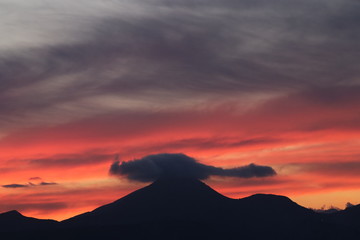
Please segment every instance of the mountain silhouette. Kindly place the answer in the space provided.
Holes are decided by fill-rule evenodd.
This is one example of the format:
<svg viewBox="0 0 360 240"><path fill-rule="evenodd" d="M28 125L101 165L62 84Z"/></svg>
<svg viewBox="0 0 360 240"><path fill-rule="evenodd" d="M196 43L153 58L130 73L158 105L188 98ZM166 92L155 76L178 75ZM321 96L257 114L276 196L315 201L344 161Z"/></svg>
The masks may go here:
<svg viewBox="0 0 360 240"><path fill-rule="evenodd" d="M329 221L335 224L348 226L352 226L358 229L360 229L360 203L359 205L353 206L341 211L336 212L327 216L328 221Z"/></svg>
<svg viewBox="0 0 360 240"><path fill-rule="evenodd" d="M0 214L0 232L18 231L27 230L33 230L48 229L56 226L58 222L53 220L45 220L28 217L22 215L22 214L15 210L3 213Z"/></svg>
<svg viewBox="0 0 360 240"><path fill-rule="evenodd" d="M224 204L230 204L233 200L218 193L202 182L198 180L190 178L179 178L163 177L148 186L134 192L110 204L98 208L91 212L85 213L64 221L64 223L72 224L87 225L127 224L174 220L202 221L216 218L223 210Z"/></svg>
<svg viewBox="0 0 360 240"><path fill-rule="evenodd" d="M248 222L250 220L262 221L271 218L278 218L277 222L282 220L286 223L288 218L298 218L315 214L314 212L298 205L286 197L274 195L259 194L239 200L225 197L197 179L187 178L163 177L148 186L134 192L110 204L98 208L93 211L79 215L64 221L63 223L77 225L97 225L120 224L128 224L175 220L178 221L196 221L218 223Z"/></svg>
<svg viewBox="0 0 360 240"><path fill-rule="evenodd" d="M84 213L58 223L54 221L36 219L25 217L15 211L0 214L0 232L6 232L9 239L105 239L236 239L315 239L359 239L360 235L359 229L360 209L359 205L331 214L322 214L303 207L286 197L268 194L258 194L240 199L232 199L222 195L197 179L189 178L171 177L167 176L160 178L151 184L132 193L112 203L100 207L90 212Z"/></svg>

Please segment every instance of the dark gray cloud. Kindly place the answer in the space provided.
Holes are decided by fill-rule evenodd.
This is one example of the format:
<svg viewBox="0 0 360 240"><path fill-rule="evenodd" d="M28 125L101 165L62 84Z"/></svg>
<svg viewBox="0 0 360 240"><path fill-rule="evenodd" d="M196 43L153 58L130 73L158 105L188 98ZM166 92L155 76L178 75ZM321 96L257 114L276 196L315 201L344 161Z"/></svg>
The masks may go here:
<svg viewBox="0 0 360 240"><path fill-rule="evenodd" d="M235 177L243 178L260 177L264 177L276 175L276 172L271 167L252 164L245 166L228 169L202 164L198 162L194 159L183 154L168 154L164 153L162 154L150 155L142 158L126 162L121 162L117 161L112 164L110 170L110 174L123 176L131 180L146 182L155 180L162 176L181 177L187 177L199 179L206 179L212 176Z"/></svg>
<svg viewBox="0 0 360 240"><path fill-rule="evenodd" d="M57 183L53 182L41 182L40 185L43 186L53 185L57 185Z"/></svg>
<svg viewBox="0 0 360 240"><path fill-rule="evenodd" d="M27 184L12 184L2 185L3 188L25 188L30 187L43 186L58 185L58 183L52 182L40 182L39 184L35 184L35 183L30 182Z"/></svg>
<svg viewBox="0 0 360 240"><path fill-rule="evenodd" d="M61 44L30 49L16 54L7 53L0 57L0 76L2 83L0 89L0 113L8 123L15 118L19 120L35 111L50 113L62 117L80 114L77 108L64 108L64 104L69 104L86 110L107 109L94 107L94 103L83 99L115 95L123 99L159 103L169 103L168 107L180 97L185 98L215 96L227 96L233 94L281 91L293 91L332 85L355 84L360 74L358 61L360 49L359 43L360 37L359 23L360 2L351 0L305 0L287 1L283 0L269 1L230 0L190 1L164 1L158 0L149 2L136 0L133 5L148 10L142 14L119 14L115 16L104 17L92 21L85 39L67 44ZM39 114L32 117L39 119Z"/></svg>
<svg viewBox="0 0 360 240"><path fill-rule="evenodd" d="M35 177L28 179L31 181L26 184L10 184L2 185L3 188L25 188L32 187L43 186L58 185L58 183L54 182L45 182L39 177Z"/></svg>
<svg viewBox="0 0 360 240"><path fill-rule="evenodd" d="M8 184L6 185L2 185L2 187L7 188L25 188L31 186L27 184Z"/></svg>

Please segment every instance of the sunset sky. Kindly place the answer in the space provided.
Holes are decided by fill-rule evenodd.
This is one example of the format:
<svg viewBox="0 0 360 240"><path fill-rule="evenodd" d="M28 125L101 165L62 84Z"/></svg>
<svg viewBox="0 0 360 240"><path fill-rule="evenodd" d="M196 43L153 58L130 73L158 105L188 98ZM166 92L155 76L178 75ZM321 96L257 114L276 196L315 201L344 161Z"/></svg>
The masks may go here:
<svg viewBox="0 0 360 240"><path fill-rule="evenodd" d="M305 207L317 208L335 206L343 209L346 203L360 204L360 2L356 0L116 0L0 0L0 159L0 212L16 209L28 216L61 220L113 201L149 183L132 181L110 173L110 168L115 161L127 161L161 153L182 153L196 159L199 163L226 169L246 166L252 163L273 168L277 173L272 176L246 178L227 176L212 176L205 180L207 184L228 197L241 198L257 193L283 194Z"/></svg>

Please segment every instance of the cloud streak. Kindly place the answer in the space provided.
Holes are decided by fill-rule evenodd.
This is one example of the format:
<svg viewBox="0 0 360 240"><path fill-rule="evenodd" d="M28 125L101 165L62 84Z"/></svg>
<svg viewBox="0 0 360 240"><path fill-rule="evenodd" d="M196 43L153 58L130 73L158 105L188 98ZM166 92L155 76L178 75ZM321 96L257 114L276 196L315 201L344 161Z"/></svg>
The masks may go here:
<svg viewBox="0 0 360 240"><path fill-rule="evenodd" d="M273 176L277 174L271 167L252 164L245 166L227 169L212 166L199 163L195 159L182 154L168 154L164 153L162 154L150 155L142 158L126 162L121 162L117 161L112 164L110 168L110 174L115 175L123 176L129 179L144 182L153 181L163 176L170 177L180 177L202 179L206 179L211 176L232 177L244 178Z"/></svg>
<svg viewBox="0 0 360 240"><path fill-rule="evenodd" d="M134 1L125 5L132 15L123 11L119 14L105 14L109 9L116 8L113 3L99 4L107 9L101 18L94 18L86 29L87 34L74 42L53 44L30 50L25 54L6 53L1 57L0 68L2 83L0 90L0 115L6 124L17 122L25 125L38 124L46 122L59 122L115 110L144 109L151 111L154 105L172 109L175 103L182 106L194 105L195 100L209 101L209 96L220 97L242 96L249 93L258 94L295 91L327 86L338 86L358 84L359 69L357 63L359 48L360 33L355 22L359 22L357 11L359 4L350 0L312 1L292 1L291 4L282 0L273 1L271 5L264 1L257 1L257 5L250 1L214 0L204 2L184 1L177 0L172 2L155 0L150 4L144 1ZM66 5L54 8L60 14L67 11ZM74 18L65 26L72 26L71 21L78 23L81 19ZM318 14L308 15L314 9L321 9ZM124 6L114 4L120 9ZM72 4L77 9L79 4ZM25 114L27 121L22 121ZM92 2L91 6L98 6Z"/></svg>
<svg viewBox="0 0 360 240"><path fill-rule="evenodd" d="M323 162L293 163L287 164L282 167L284 168L293 169L292 171L299 173L308 173L312 174L329 176L346 177L355 177L359 175L360 169L360 163L357 158L353 161L331 162Z"/></svg>
<svg viewBox="0 0 360 240"><path fill-rule="evenodd" d="M21 188L36 187L41 186L45 186L58 185L58 183L54 182L47 182L43 181L40 177L31 177L33 178L29 178L29 182L26 184L16 184L18 183L2 185L3 188L14 188L12 189Z"/></svg>
<svg viewBox="0 0 360 240"><path fill-rule="evenodd" d="M2 185L3 188L26 188L32 186L28 184L8 184L6 185Z"/></svg>
<svg viewBox="0 0 360 240"><path fill-rule="evenodd" d="M40 167L60 167L77 166L102 163L108 161L113 158L113 154L91 153L85 152L87 153L71 154L61 154L45 158L31 159L23 160L28 162L27 163L27 164Z"/></svg>

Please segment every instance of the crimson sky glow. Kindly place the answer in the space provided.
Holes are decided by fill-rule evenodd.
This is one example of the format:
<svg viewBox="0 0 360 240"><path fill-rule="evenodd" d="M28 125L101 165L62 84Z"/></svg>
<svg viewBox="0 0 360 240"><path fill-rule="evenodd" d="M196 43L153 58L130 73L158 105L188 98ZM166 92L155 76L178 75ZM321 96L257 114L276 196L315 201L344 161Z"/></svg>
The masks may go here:
<svg viewBox="0 0 360 240"><path fill-rule="evenodd" d="M358 204L360 197L360 40L360 2L353 0L255 0L197 0L114 0L110 1L94 0L63 1L37 0L0 0L0 29L3 33L0 42L0 183L0 212L16 209L26 215L42 218L64 219L115 200L146 184L111 176L108 169L115 160L127 161L158 153L183 153L196 159L201 163L224 168L232 168L253 163L272 167L277 173L276 177L240 178L214 176L206 180L207 184L226 196L238 198L261 192L285 195L306 207L319 208L325 205L343 208L347 202Z"/></svg>

